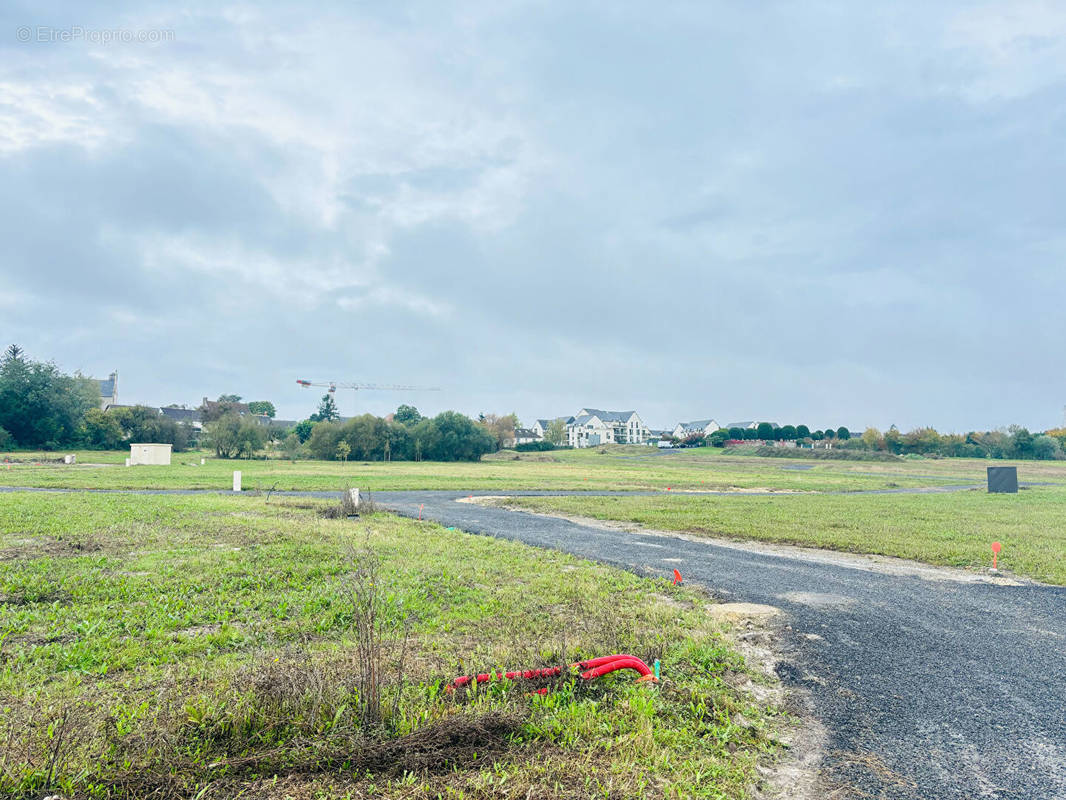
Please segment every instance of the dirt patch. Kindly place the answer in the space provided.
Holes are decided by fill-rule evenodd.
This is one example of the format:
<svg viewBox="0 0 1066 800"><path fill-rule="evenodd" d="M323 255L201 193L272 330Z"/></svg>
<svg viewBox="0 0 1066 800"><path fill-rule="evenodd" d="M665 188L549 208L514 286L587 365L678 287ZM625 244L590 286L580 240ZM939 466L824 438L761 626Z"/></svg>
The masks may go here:
<svg viewBox="0 0 1066 800"><path fill-rule="evenodd" d="M735 602L733 603L720 603L712 606L708 609L712 619L734 623L750 620L755 621L766 621L781 614L780 609L773 606L751 603Z"/></svg>
<svg viewBox="0 0 1066 800"><path fill-rule="evenodd" d="M62 539L31 537L16 540L12 542L18 546L0 549L0 561L6 561L47 557L64 557L84 555L101 551L105 546L101 540L94 538L66 538Z"/></svg>
<svg viewBox="0 0 1066 800"><path fill-rule="evenodd" d="M34 591L26 590L5 594L0 594L0 606L23 606L35 604L49 604L58 603L63 605L70 604L72 597L69 591L58 589L53 589L45 591Z"/></svg>
<svg viewBox="0 0 1066 800"><path fill-rule="evenodd" d="M730 673L727 681L737 691L748 695L761 705L777 707L788 712L773 734L783 750L775 761L757 766L759 778L751 794L755 800L824 800L828 785L822 773L822 762L828 738L826 728L815 718L811 696L806 690L785 687L777 677L784 663L777 647L780 640L778 622L782 611L772 606L749 603L722 603L708 608L711 618L718 624L725 623L724 636L744 657L748 667L756 673L755 679L744 673Z"/></svg>

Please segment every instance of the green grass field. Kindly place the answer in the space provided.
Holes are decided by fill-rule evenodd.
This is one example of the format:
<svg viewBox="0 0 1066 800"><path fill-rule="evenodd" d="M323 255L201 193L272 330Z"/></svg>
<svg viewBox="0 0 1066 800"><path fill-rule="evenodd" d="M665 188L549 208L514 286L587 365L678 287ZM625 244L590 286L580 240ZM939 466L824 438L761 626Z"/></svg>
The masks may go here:
<svg viewBox="0 0 1066 800"><path fill-rule="evenodd" d="M709 622L700 594L564 555L379 514L359 520L325 518L326 502L249 496L152 496L0 494L0 796L30 799L56 791L66 798L498 798L745 797L759 755L773 748L767 733L774 710L754 706L735 687L751 677ZM544 698L498 684L461 698L441 690L456 675L499 667L537 667L616 651L661 658L667 682L658 688L611 676L591 688L565 683ZM374 702L359 644L365 630L377 630L381 702ZM377 615L369 628L359 623L369 608Z"/></svg>
<svg viewBox="0 0 1066 800"><path fill-rule="evenodd" d="M475 463L400 462L337 462L265 460L229 461L196 452L174 454L171 467L122 467L127 452L82 452L76 465L34 464L33 454L16 454L18 464L0 464L0 485L69 488L147 489L152 488L229 489L233 470L242 470L244 489L337 490L349 484L376 490L430 489L478 490L535 489L652 489L719 490L768 488L786 491L849 491L983 482L987 462L974 460L927 460L892 463L801 460L734 456L712 447L662 454L650 448L636 446L526 454L505 451ZM1022 464L1022 479L1066 482L1066 465L1054 462L1029 462Z"/></svg>
<svg viewBox="0 0 1066 800"><path fill-rule="evenodd" d="M506 503L525 509L631 522L651 528L731 538L795 544L846 551L902 557L939 565L981 569L991 566L991 543L998 540L1003 544L999 568L1046 582L1066 585L1066 487L1035 487L1015 494L988 494L984 489L946 494L720 496L571 497L511 498Z"/></svg>

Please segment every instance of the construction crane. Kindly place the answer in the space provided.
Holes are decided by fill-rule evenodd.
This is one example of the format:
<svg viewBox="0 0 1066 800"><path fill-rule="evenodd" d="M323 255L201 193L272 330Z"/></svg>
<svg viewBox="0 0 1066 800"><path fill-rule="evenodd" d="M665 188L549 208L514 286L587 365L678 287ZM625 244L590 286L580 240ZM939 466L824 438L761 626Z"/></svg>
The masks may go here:
<svg viewBox="0 0 1066 800"><path fill-rule="evenodd" d="M330 394L336 394L338 388L356 391L362 390L385 391L440 391L439 387L430 387L410 385L384 384L376 384L356 382L326 381L313 381L297 379L297 383L303 388L318 387L325 387Z"/></svg>
<svg viewBox="0 0 1066 800"><path fill-rule="evenodd" d="M429 387L408 385L357 383L333 381L312 381L297 379L297 383L304 388L317 387L327 387L328 393L335 393L338 388L356 390L400 390L423 391L439 391L439 387Z"/></svg>

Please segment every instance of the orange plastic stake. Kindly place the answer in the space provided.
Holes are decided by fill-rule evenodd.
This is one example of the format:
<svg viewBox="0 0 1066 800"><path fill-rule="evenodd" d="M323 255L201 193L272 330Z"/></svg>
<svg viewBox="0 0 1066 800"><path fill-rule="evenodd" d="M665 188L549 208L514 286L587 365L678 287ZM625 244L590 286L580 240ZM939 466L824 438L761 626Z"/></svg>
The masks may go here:
<svg viewBox="0 0 1066 800"><path fill-rule="evenodd" d="M1000 542L997 541L992 543L993 559L993 569L998 569L997 563L998 555L1003 547Z"/></svg>
<svg viewBox="0 0 1066 800"><path fill-rule="evenodd" d="M674 578L673 585L677 585L682 584L683 580L681 574L678 569L675 568L673 571Z"/></svg>
<svg viewBox="0 0 1066 800"><path fill-rule="evenodd" d="M422 516L424 505L425 504L420 504L420 507L418 519L420 521L422 520Z"/></svg>

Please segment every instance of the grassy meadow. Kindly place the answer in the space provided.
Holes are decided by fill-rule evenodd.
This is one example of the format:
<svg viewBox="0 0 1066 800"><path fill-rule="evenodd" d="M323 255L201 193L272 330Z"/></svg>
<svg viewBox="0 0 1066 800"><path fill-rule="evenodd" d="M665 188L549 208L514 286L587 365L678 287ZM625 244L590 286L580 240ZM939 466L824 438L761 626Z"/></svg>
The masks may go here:
<svg viewBox="0 0 1066 800"><path fill-rule="evenodd" d="M631 497L519 497L507 499L508 505L539 512L559 513L635 523L651 528L719 537L803 545L851 552L894 556L940 565L979 569L991 566L991 542L1001 541L1000 569L1049 583L1066 584L1066 486L1039 486L1012 494L988 494L984 489L937 494L825 495L804 494L742 497L667 495Z"/></svg>
<svg viewBox="0 0 1066 800"><path fill-rule="evenodd" d="M613 490L658 489L724 491L766 489L806 492L856 491L983 482L986 461L957 459L884 462L821 461L732 455L715 448L701 448L665 453L642 446L612 447L519 454L506 450L474 463L285 461L280 459L224 460L202 452L175 453L171 467L122 467L127 451L77 453L77 464L72 466L36 461L40 458L56 459L56 454L11 454L17 463L0 464L0 485L64 488L153 489L228 489L233 469L241 470L245 489L310 490L336 490L350 484L377 490L435 489L456 490ZM1023 479L1066 482L1066 464L1051 462L1025 462L1020 473Z"/></svg>
<svg viewBox="0 0 1066 800"><path fill-rule="evenodd" d="M326 501L244 495L156 496L0 493L0 796L29 800L55 792L66 798L530 798L745 798L760 755L773 749L768 733L775 710L755 705L738 688L753 678L706 616L701 594L560 554L381 514L346 520ZM563 680L545 697L499 683L462 695L442 691L450 678L480 670L548 666L614 651L662 659L665 682L657 688L618 674L586 686Z"/></svg>

